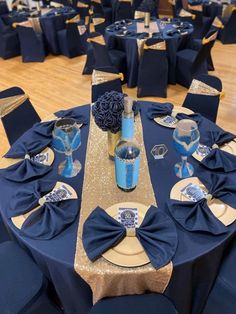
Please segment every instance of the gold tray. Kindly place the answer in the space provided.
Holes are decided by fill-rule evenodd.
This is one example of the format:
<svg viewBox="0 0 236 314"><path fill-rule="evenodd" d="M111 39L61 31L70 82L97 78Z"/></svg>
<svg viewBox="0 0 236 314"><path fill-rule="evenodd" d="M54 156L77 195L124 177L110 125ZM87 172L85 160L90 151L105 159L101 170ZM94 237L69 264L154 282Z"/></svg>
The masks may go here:
<svg viewBox="0 0 236 314"><path fill-rule="evenodd" d="M128 267L136 267L144 265L149 263L150 261L137 237L125 237L119 244L105 252L102 256L110 262L119 266ZM112 217L118 221L118 208L138 208L138 225L140 225L144 218L149 207L145 205L139 203L131 202L126 202L122 203L117 203L106 209L106 212Z"/></svg>
<svg viewBox="0 0 236 314"><path fill-rule="evenodd" d="M235 209L228 205L224 203L219 199L214 198L208 202L208 206L216 218L217 218L226 226L227 226L233 223L236 219L236 209ZM196 184L208 193L207 189L200 180L196 177L192 177L192 178L183 179L174 185L170 193L170 198L173 199L185 202L186 201L190 201L188 198L181 193L181 190L190 183Z"/></svg>
<svg viewBox="0 0 236 314"><path fill-rule="evenodd" d="M187 108L178 106L175 106L172 111L172 112L171 116L175 117L178 113L183 113L188 115L191 114L195 113L191 110ZM154 119L155 122L162 126L169 128L175 128L177 123L177 122L174 124L170 126L161 120L167 116L160 116L162 117L158 117Z"/></svg>
<svg viewBox="0 0 236 314"><path fill-rule="evenodd" d="M220 149L226 152L231 153L231 154L236 156L236 142L232 141L229 142L224 144L225 145L220 146ZM202 161L204 157L200 155L195 152L194 152L192 156L197 160L201 162Z"/></svg>

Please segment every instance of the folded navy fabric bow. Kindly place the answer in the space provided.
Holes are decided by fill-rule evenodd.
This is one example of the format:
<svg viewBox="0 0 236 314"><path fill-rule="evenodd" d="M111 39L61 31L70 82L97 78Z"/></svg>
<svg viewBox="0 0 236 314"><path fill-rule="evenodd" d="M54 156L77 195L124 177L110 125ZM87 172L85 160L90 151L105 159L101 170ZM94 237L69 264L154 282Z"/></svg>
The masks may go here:
<svg viewBox="0 0 236 314"><path fill-rule="evenodd" d="M28 216L21 227L20 233L25 236L36 239L47 240L53 238L64 230L75 221L77 216L79 207L77 199L62 200L57 202L51 202L49 201L42 204L40 199L54 188L55 184L44 180L37 181L18 190L15 196L11 199L10 206L8 213L9 218L18 216L27 213L38 206L40 207L37 209Z"/></svg>
<svg viewBox="0 0 236 314"><path fill-rule="evenodd" d="M213 234L221 234L227 231L227 227L216 218L212 213L208 206L207 200L211 200L211 198L217 198L221 200L226 204L236 209L236 180L230 178L225 175L218 175L214 173L209 173L200 169L198 171L198 176L200 180L208 190L208 195L203 199L197 202L183 202L176 200L170 200L168 203L168 207L171 214L175 220L181 224L184 229L195 232L198 231L202 231L207 232Z"/></svg>
<svg viewBox="0 0 236 314"><path fill-rule="evenodd" d="M189 119L194 121L199 125L201 123L202 119L202 115L198 113L188 114L182 113L178 113L176 116L177 119L180 120L185 119Z"/></svg>
<svg viewBox="0 0 236 314"><path fill-rule="evenodd" d="M42 151L47 145L47 140L45 143L42 141L31 141L28 143L24 141L17 141L13 145L5 156L5 157L10 158L21 158L22 160L10 166L2 171L4 177L10 181L19 182L24 182L30 179L35 178L42 176L46 174L51 170L50 166L40 163L33 159L32 161L31 157Z"/></svg>
<svg viewBox="0 0 236 314"><path fill-rule="evenodd" d="M169 103L165 103L161 104L152 104L150 108L148 108L147 112L147 116L149 119L153 119L161 116L170 115L172 114L173 106L173 104Z"/></svg>
<svg viewBox="0 0 236 314"><path fill-rule="evenodd" d="M176 251L178 241L175 226L170 217L152 205L148 210L140 227L135 229L136 235L148 256L153 267L158 268L162 267L170 262ZM84 247L88 257L91 261L95 261L98 258L105 252L119 243L126 235L128 230L124 226L109 215L105 211L98 206L89 216L85 222L83 228L83 232L82 239Z"/></svg>
<svg viewBox="0 0 236 314"><path fill-rule="evenodd" d="M223 130L218 130L220 131L212 131L204 132L201 136L201 144L207 145L208 146L212 148L211 152L201 161L202 164L209 169L216 170L218 170L226 172L230 172L236 170L236 156L220 149L219 148L220 146L231 141L235 139L235 135L229 132L227 132Z"/></svg>

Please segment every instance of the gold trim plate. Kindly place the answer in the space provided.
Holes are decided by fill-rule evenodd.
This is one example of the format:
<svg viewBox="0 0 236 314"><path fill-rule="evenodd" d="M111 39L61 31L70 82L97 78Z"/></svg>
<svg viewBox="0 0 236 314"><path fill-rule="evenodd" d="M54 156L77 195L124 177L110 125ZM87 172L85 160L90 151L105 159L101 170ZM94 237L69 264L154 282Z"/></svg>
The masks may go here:
<svg viewBox="0 0 236 314"><path fill-rule="evenodd" d="M212 198L209 202L208 200L208 206L211 211L215 217L219 219L225 226L227 226L233 223L236 219L236 209L224 203L219 199ZM187 197L182 194L181 191L184 187L191 183L195 184L202 188L202 189L208 193L207 189L200 180L196 177L194 177L190 178L184 179L175 184L172 188L170 194L170 198L176 200L185 202L186 201L190 201Z"/></svg>
<svg viewBox="0 0 236 314"><path fill-rule="evenodd" d="M119 266L126 267L136 267L144 265L149 263L150 261L143 248L137 237L130 237L126 236L121 242L114 247L107 251L102 255L105 259L114 264ZM106 209L106 212L112 217L118 221L118 208L138 208L138 221L139 227L142 222L144 218L149 207L145 205L139 203L131 202L126 202L122 203L117 203Z"/></svg>
<svg viewBox="0 0 236 314"><path fill-rule="evenodd" d="M171 116L175 118L178 113L183 113L189 115L189 114L193 114L194 112L191 110L187 108L178 106L175 106L172 111L172 112ZM166 116L160 116L162 117L158 117L154 119L155 122L160 125L168 128L176 128L177 121L175 124L174 124L170 126L170 125L165 123L163 120Z"/></svg>

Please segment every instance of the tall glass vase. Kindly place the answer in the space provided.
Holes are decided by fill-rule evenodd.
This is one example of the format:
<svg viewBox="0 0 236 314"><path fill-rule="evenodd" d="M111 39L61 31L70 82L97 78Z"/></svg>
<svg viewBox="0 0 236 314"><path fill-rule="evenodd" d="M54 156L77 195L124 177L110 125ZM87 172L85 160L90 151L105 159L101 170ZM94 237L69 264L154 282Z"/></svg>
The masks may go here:
<svg viewBox="0 0 236 314"><path fill-rule="evenodd" d="M144 26L145 28L149 28L150 24L150 13L149 12L145 12L144 15Z"/></svg>
<svg viewBox="0 0 236 314"><path fill-rule="evenodd" d="M109 131L107 132L108 138L108 150L109 158L112 160L114 160L114 152L116 145L120 138L121 134L120 132L114 133L113 133Z"/></svg>

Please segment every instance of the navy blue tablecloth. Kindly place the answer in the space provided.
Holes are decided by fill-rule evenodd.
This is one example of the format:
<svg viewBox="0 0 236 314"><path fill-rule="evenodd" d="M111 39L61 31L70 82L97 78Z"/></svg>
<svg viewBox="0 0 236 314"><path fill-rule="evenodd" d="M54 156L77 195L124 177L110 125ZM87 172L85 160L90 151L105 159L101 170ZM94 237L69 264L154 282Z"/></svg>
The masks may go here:
<svg viewBox="0 0 236 314"><path fill-rule="evenodd" d="M32 256L48 278L52 281L61 300L66 314L88 314L92 304L92 295L89 287L74 270L74 261L79 215L75 222L60 234L48 241L31 239L20 235L18 230L7 217L7 212L10 200L22 184L6 180L0 173L0 211L6 224L21 245L25 247ZM209 234L188 232L176 223L179 244L173 260L174 268L171 280L165 293L174 303L180 314L200 314L215 278L222 259L223 254L229 242L235 234L236 228L236 222L227 227L228 232L217 237ZM146 114L151 102L141 102L141 116L143 127L145 148L150 172L151 180L158 205L162 210L169 214L166 203L169 198L171 187L180 180L175 176L173 166L180 158L173 148L172 139L173 130L163 127L148 119ZM74 178L68 179L58 176L57 171L58 165L65 157L61 154L55 153L55 160L52 171L43 177L52 181L63 181L71 185L77 192L80 201L81 200L87 142L89 129L89 125L84 125L81 129L82 145L74 154L75 158L79 159L82 165L82 171ZM164 144L168 147L168 152L163 160L155 160L150 152L154 144ZM218 128L213 123L204 118L199 127L201 133ZM90 114L90 106L82 106L77 109L89 118ZM200 163L190 157L193 166L197 169ZM235 177L235 171L228 176ZM26 190L29 183L23 183ZM30 135L30 129L27 134Z"/></svg>
<svg viewBox="0 0 236 314"><path fill-rule="evenodd" d="M138 71L139 63L139 58L137 46L136 42L138 37L134 36L118 36L117 31L113 30L109 30L109 26L106 30L105 35L106 43L110 49L118 49L126 52L127 68L127 73L128 79L127 83L128 87L132 88L137 86ZM168 80L170 84L175 84L176 82L175 67L176 69L176 56L177 50L182 49L185 47L189 39L190 34L193 32L193 27L190 23L188 31L187 29L185 35L175 34L172 36L168 35L168 31L174 30L173 23L168 23L162 31L162 35L166 42L168 62ZM127 25L127 30L133 32L137 32L137 21L133 20L131 25ZM152 21L156 21L157 24L160 25L161 20L152 18Z"/></svg>

